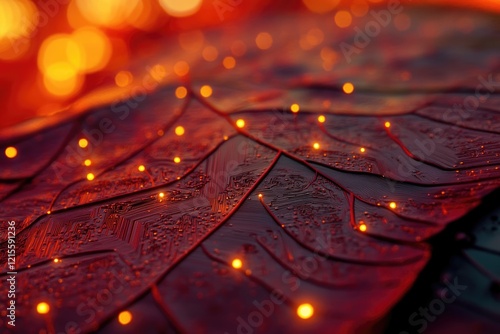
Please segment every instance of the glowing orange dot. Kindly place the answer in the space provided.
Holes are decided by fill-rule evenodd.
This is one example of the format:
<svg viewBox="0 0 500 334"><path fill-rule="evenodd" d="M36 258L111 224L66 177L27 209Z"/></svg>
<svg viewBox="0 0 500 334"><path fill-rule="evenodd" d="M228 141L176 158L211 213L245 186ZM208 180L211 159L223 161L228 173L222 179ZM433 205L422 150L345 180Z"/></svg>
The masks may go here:
<svg viewBox="0 0 500 334"><path fill-rule="evenodd" d="M205 60L210 62L216 60L218 56L218 50L213 46L208 46L204 48L202 52L202 56Z"/></svg>
<svg viewBox="0 0 500 334"><path fill-rule="evenodd" d="M44 302L40 302L39 304L38 302L36 309L39 314L46 314L50 311L50 307L48 303Z"/></svg>
<svg viewBox="0 0 500 334"><path fill-rule="evenodd" d="M334 19L337 26L341 28L345 28L351 25L352 21L352 17L350 13L347 11L343 10L336 12Z"/></svg>
<svg viewBox="0 0 500 334"><path fill-rule="evenodd" d="M343 89L344 93L349 94L351 94L354 90L354 85L352 83L348 82L343 85Z"/></svg>
<svg viewBox="0 0 500 334"><path fill-rule="evenodd" d="M263 194L259 194L258 197L261 198L263 197Z"/></svg>
<svg viewBox="0 0 500 334"><path fill-rule="evenodd" d="M202 0L181 0L183 1L175 0L160 0L160 5L169 15L177 17L183 17L192 15L196 13L200 8L202 4Z"/></svg>
<svg viewBox="0 0 500 334"><path fill-rule="evenodd" d="M223 61L223 66L227 69L231 69L235 67L236 65L236 61L234 57L228 56L229 57L225 57Z"/></svg>
<svg viewBox="0 0 500 334"><path fill-rule="evenodd" d="M265 32L262 32L258 34L255 40L256 44L259 49L265 50L271 48L271 47L273 43L273 39L271 35L269 33Z"/></svg>
<svg viewBox="0 0 500 334"><path fill-rule="evenodd" d="M213 92L212 88L208 85L205 85L201 87L200 92L203 97L209 97L211 96Z"/></svg>
<svg viewBox="0 0 500 334"><path fill-rule="evenodd" d="M88 140L87 140L84 138L83 138L79 140L79 146L82 148L86 148L88 145Z"/></svg>
<svg viewBox="0 0 500 334"><path fill-rule="evenodd" d="M395 209L397 206L398 205L394 202L391 202L389 205L391 209Z"/></svg>
<svg viewBox="0 0 500 334"><path fill-rule="evenodd" d="M180 163L181 161L180 157L175 157L174 160L175 163Z"/></svg>
<svg viewBox="0 0 500 334"><path fill-rule="evenodd" d="M139 167L138 165L138 169L140 172L144 172L146 169L144 165L140 165Z"/></svg>
<svg viewBox="0 0 500 334"><path fill-rule="evenodd" d="M57 258L56 258L52 261L55 263L59 263L61 261Z"/></svg>
<svg viewBox="0 0 500 334"><path fill-rule="evenodd" d="M133 75L128 71L119 71L115 76L115 82L117 86L121 87L125 87L129 85L132 81L133 79Z"/></svg>
<svg viewBox="0 0 500 334"><path fill-rule="evenodd" d="M50 209L48 212L47 210L47 214L50 215L51 213Z"/></svg>
<svg viewBox="0 0 500 334"><path fill-rule="evenodd" d="M232 261L232 267L236 269L240 269L241 268L243 264L241 260L237 258Z"/></svg>
<svg viewBox="0 0 500 334"><path fill-rule="evenodd" d="M162 198L166 197L165 196L165 195L162 191L160 194L159 192L159 197Z"/></svg>
<svg viewBox="0 0 500 334"><path fill-rule="evenodd" d="M326 117L324 115L320 115L318 118L318 120L320 123L324 123L326 121Z"/></svg>
<svg viewBox="0 0 500 334"><path fill-rule="evenodd" d="M360 150L360 152L364 153L366 150L364 147L361 147Z"/></svg>
<svg viewBox="0 0 500 334"><path fill-rule="evenodd" d="M84 162L84 165L88 167L89 165L90 167L92 163L90 159L86 159Z"/></svg>
<svg viewBox="0 0 500 334"><path fill-rule="evenodd" d="M367 230L367 226L365 224L361 224L360 226L359 224L359 229L361 232L365 232Z"/></svg>
<svg viewBox="0 0 500 334"><path fill-rule="evenodd" d="M297 314L300 318L304 319L308 319L312 317L314 313L314 309L312 305L308 303L304 303L304 304L299 305L297 309Z"/></svg>
<svg viewBox="0 0 500 334"><path fill-rule="evenodd" d="M386 128L389 128L391 125L391 123L387 121L388 122L384 122L386 123L384 124Z"/></svg>
<svg viewBox="0 0 500 334"><path fill-rule="evenodd" d="M313 148L317 150L320 148L320 144L316 142L316 143L313 144Z"/></svg>
<svg viewBox="0 0 500 334"><path fill-rule="evenodd" d="M125 325L129 324L132 320L132 314L128 311L121 311L118 316L118 320L121 325Z"/></svg>
<svg viewBox="0 0 500 334"><path fill-rule="evenodd" d="M188 92L186 88L184 86L180 86L176 88L175 94L177 98L182 99L186 97Z"/></svg>
<svg viewBox="0 0 500 334"><path fill-rule="evenodd" d="M245 121L242 119L238 119L236 122L237 127L239 128L243 128L245 125Z"/></svg>
<svg viewBox="0 0 500 334"><path fill-rule="evenodd" d="M299 112L300 108L301 107L297 104L295 103L291 105L290 110L294 113L295 113Z"/></svg>
<svg viewBox="0 0 500 334"><path fill-rule="evenodd" d="M95 175L92 173L88 173L87 175L87 179L90 181L94 180L95 179Z"/></svg>
<svg viewBox="0 0 500 334"><path fill-rule="evenodd" d="M177 136L181 136L184 135L185 131L184 127L180 126L177 126L175 129L175 133Z"/></svg>
<svg viewBox="0 0 500 334"><path fill-rule="evenodd" d="M5 155L9 158L11 158L11 159L16 157L18 153L17 149L14 147L7 147L5 151Z"/></svg>
<svg viewBox="0 0 500 334"><path fill-rule="evenodd" d="M182 77L183 76L187 75L189 72L190 68L188 63L184 61L178 61L174 66L174 70L175 74Z"/></svg>

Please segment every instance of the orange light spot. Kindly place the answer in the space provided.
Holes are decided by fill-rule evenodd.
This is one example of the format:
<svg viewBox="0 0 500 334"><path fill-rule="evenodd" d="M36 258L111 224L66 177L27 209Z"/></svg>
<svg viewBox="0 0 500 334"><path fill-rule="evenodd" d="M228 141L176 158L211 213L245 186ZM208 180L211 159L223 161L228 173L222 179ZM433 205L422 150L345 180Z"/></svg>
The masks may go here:
<svg viewBox="0 0 500 334"><path fill-rule="evenodd" d="M312 305L308 303L302 303L304 304L300 304L297 309L297 315L302 319L308 319L312 317L314 313L314 309Z"/></svg>
<svg viewBox="0 0 500 334"><path fill-rule="evenodd" d="M387 129L388 128L391 126L391 123L387 121L387 123L386 121L384 125Z"/></svg>
<svg viewBox="0 0 500 334"><path fill-rule="evenodd" d="M396 209L397 205L395 202L391 202L389 205L391 209Z"/></svg>
<svg viewBox="0 0 500 334"><path fill-rule="evenodd" d="M318 118L318 122L323 123L326 121L326 117L324 115L320 115Z"/></svg>
<svg viewBox="0 0 500 334"><path fill-rule="evenodd" d="M87 176L87 180L91 181L95 179L95 175L92 173L88 173Z"/></svg>
<svg viewBox="0 0 500 334"><path fill-rule="evenodd" d="M178 61L174 66L174 73L180 77L185 76L189 73L190 68L188 63L184 61Z"/></svg>
<svg viewBox="0 0 500 334"><path fill-rule="evenodd" d="M178 99L182 99L186 97L188 92L186 88L184 86L180 86L176 88L175 94Z"/></svg>
<svg viewBox="0 0 500 334"><path fill-rule="evenodd" d="M227 69L231 69L235 67L236 65L236 61L234 57L228 56L229 57L225 57L223 61L223 66Z"/></svg>
<svg viewBox="0 0 500 334"><path fill-rule="evenodd" d="M14 147L7 147L5 151L5 156L11 159L16 157L18 153L17 149Z"/></svg>
<svg viewBox="0 0 500 334"><path fill-rule="evenodd" d="M55 263L59 263L61 261L57 258L56 258L52 261Z"/></svg>
<svg viewBox="0 0 500 334"><path fill-rule="evenodd" d="M317 150L320 148L320 144L316 142L316 143L313 144L313 148Z"/></svg>
<svg viewBox="0 0 500 334"><path fill-rule="evenodd" d="M265 32L262 32L258 34L255 40L257 47L262 50L265 50L270 49L273 43L273 39L271 35L269 33Z"/></svg>
<svg viewBox="0 0 500 334"><path fill-rule="evenodd" d="M48 212L47 210L47 214L50 215L51 213L50 209Z"/></svg>
<svg viewBox="0 0 500 334"><path fill-rule="evenodd" d="M218 50L213 46L207 46L203 49L202 53L202 57L207 61L211 62L216 60L218 56Z"/></svg>
<svg viewBox="0 0 500 334"><path fill-rule="evenodd" d="M118 87L125 87L132 83L133 79L133 75L128 71L119 71L115 76L115 82Z"/></svg>
<svg viewBox="0 0 500 334"><path fill-rule="evenodd" d="M360 226L359 224L359 229L361 232L365 232L367 230L367 226L365 224L361 224Z"/></svg>
<svg viewBox="0 0 500 334"><path fill-rule="evenodd" d="M238 119L236 122L237 127L239 128L243 128L245 125L245 121L242 119Z"/></svg>
<svg viewBox="0 0 500 334"><path fill-rule="evenodd" d="M342 88L344 92L344 93L349 94L353 93L354 89L354 85L352 83L348 82L346 84L345 82Z"/></svg>
<svg viewBox="0 0 500 334"><path fill-rule="evenodd" d="M364 153L366 150L364 147L361 147L360 150L360 152Z"/></svg>
<svg viewBox="0 0 500 334"><path fill-rule="evenodd" d="M131 322L133 317L132 316L131 312L127 311L121 311L118 316L118 320L121 325L127 325Z"/></svg>
<svg viewBox="0 0 500 334"><path fill-rule="evenodd" d="M175 129L175 133L177 136L181 136L184 135L185 131L184 127L180 126L177 126Z"/></svg>
<svg viewBox="0 0 500 334"><path fill-rule="evenodd" d="M263 194L259 194L258 196L259 198L263 198Z"/></svg>
<svg viewBox="0 0 500 334"><path fill-rule="evenodd" d="M211 96L213 92L213 91L210 85L205 85L201 87L200 92L203 97L207 97L206 98Z"/></svg>
<svg viewBox="0 0 500 334"><path fill-rule="evenodd" d="M192 15L196 13L200 8L202 4L202 0L181 0L183 1L175 0L159 0L160 4L162 8L166 11L166 13L172 16L179 17L183 17Z"/></svg>
<svg viewBox="0 0 500 334"><path fill-rule="evenodd" d="M139 167L138 165L138 169L140 172L144 172L146 169L144 165L140 165Z"/></svg>
<svg viewBox="0 0 500 334"><path fill-rule="evenodd" d="M162 198L166 197L165 196L165 195L162 191L160 194L159 192L159 197Z"/></svg>
<svg viewBox="0 0 500 334"><path fill-rule="evenodd" d="M79 146L82 148L86 148L88 145L88 140L84 138L83 138L79 140Z"/></svg>
<svg viewBox="0 0 500 334"><path fill-rule="evenodd" d="M48 303L44 302L40 302L39 304L38 302L36 309L39 314L46 314L50 311L50 307Z"/></svg>
<svg viewBox="0 0 500 334"><path fill-rule="evenodd" d="M180 163L181 161L180 157L175 157L174 160L175 163Z"/></svg>
<svg viewBox="0 0 500 334"><path fill-rule="evenodd" d="M299 112L300 108L301 107L297 104L295 103L290 106L290 110L294 113L295 113Z"/></svg>
<svg viewBox="0 0 500 334"><path fill-rule="evenodd" d="M86 73L91 73L96 72L104 68L108 63L111 57L112 49L111 43L107 35L100 30L94 27L85 27L77 30L71 35L72 40L79 46L81 55L80 61L78 64L78 71Z"/></svg>
<svg viewBox="0 0 500 334"><path fill-rule="evenodd" d="M336 12L334 19L337 26L341 28L345 28L350 26L352 22L352 18L351 14L347 11L343 10Z"/></svg>
<svg viewBox="0 0 500 334"><path fill-rule="evenodd" d="M243 263L242 262L240 259L237 258L232 261L232 267L236 269L238 269L242 268Z"/></svg>
<svg viewBox="0 0 500 334"><path fill-rule="evenodd" d="M88 167L91 166L92 163L90 159L86 159L84 162L84 165Z"/></svg>

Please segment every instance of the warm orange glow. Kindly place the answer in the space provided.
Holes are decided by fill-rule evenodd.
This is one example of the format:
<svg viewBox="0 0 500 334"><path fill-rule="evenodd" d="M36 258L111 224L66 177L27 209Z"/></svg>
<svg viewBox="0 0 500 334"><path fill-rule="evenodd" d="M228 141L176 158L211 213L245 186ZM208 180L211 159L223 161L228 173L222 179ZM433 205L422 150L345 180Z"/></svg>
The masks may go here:
<svg viewBox="0 0 500 334"><path fill-rule="evenodd" d="M259 49L265 50L271 48L271 47L273 43L273 39L271 35L269 33L265 32L262 32L258 34L255 40L256 44Z"/></svg>
<svg viewBox="0 0 500 334"><path fill-rule="evenodd" d="M201 6L203 0L159 0L160 4L167 13L172 16L181 17L189 16L197 12Z"/></svg>
<svg viewBox="0 0 500 334"><path fill-rule="evenodd" d="M354 85L352 83L348 82L344 84L342 88L344 93L349 94L353 93L354 89Z"/></svg>
<svg viewBox="0 0 500 334"><path fill-rule="evenodd" d="M81 72L90 73L98 71L104 68L108 63L111 57L111 43L106 35L98 29L93 27L85 27L75 31L71 36L73 40L80 48L81 58L77 68Z"/></svg>
<svg viewBox="0 0 500 334"><path fill-rule="evenodd" d="M203 97L207 97L206 98L211 96L213 92L211 87L209 85L205 85L201 87L200 92Z"/></svg>
<svg viewBox="0 0 500 334"><path fill-rule="evenodd" d="M345 28L350 26L352 22L352 18L351 14L347 11L343 10L336 12L334 19L337 26L341 28Z"/></svg>
<svg viewBox="0 0 500 334"><path fill-rule="evenodd" d="M84 19L93 24L108 27L121 27L126 25L135 18L137 20L137 12L142 11L142 5L140 0L75 0L77 8Z"/></svg>
<svg viewBox="0 0 500 334"><path fill-rule="evenodd" d="M366 150L364 147L361 147L360 150L360 152L364 153Z"/></svg>
<svg viewBox="0 0 500 334"><path fill-rule="evenodd" d="M314 313L314 309L312 305L308 303L302 303L304 304L300 304L297 309L297 314L300 318L304 319L308 319L312 317Z"/></svg>
<svg viewBox="0 0 500 334"><path fill-rule="evenodd" d="M176 88L175 94L177 98L182 99L186 97L188 92L186 88L184 86L180 86Z"/></svg>
<svg viewBox="0 0 500 334"><path fill-rule="evenodd" d="M11 159L16 157L18 153L17 149L14 147L7 147L5 151L5 153L6 157L11 158Z"/></svg>
<svg viewBox="0 0 500 334"><path fill-rule="evenodd" d="M311 12L318 13L323 14L321 13L326 13L332 10L339 4L340 0L301 0L304 4Z"/></svg>
<svg viewBox="0 0 500 334"><path fill-rule="evenodd" d="M319 117L318 115L318 122L323 123L326 121L326 117L324 115L320 115Z"/></svg>
<svg viewBox="0 0 500 334"><path fill-rule="evenodd" d="M384 125L387 129L388 128L391 126L391 123L387 121L386 121Z"/></svg>
<svg viewBox="0 0 500 334"><path fill-rule="evenodd" d="M180 126L177 126L175 129L175 133L177 136L181 136L184 135L185 131L184 127Z"/></svg>
<svg viewBox="0 0 500 334"><path fill-rule="evenodd" d="M95 179L95 175L92 173L88 173L87 176L87 180L91 181Z"/></svg>
<svg viewBox="0 0 500 334"><path fill-rule="evenodd" d="M290 110L294 113L295 113L299 112L300 108L301 107L297 104L295 103L291 105Z"/></svg>
<svg viewBox="0 0 500 334"><path fill-rule="evenodd" d="M162 198L166 197L165 196L165 195L162 191L160 194L159 192L159 197Z"/></svg>
<svg viewBox="0 0 500 334"><path fill-rule="evenodd" d="M39 304L38 302L36 309L39 314L46 314L50 311L50 307L48 303L44 302L40 302Z"/></svg>
<svg viewBox="0 0 500 334"><path fill-rule="evenodd" d="M317 150L320 148L320 144L316 142L316 143L313 144L313 148Z"/></svg>
<svg viewBox="0 0 500 334"><path fill-rule="evenodd" d="M361 232L365 232L367 230L367 226L365 224L361 224L359 225L359 229Z"/></svg>
<svg viewBox="0 0 500 334"><path fill-rule="evenodd" d="M207 61L211 61L209 62L216 60L218 56L218 50L213 46L207 46L203 49L202 53L202 57Z"/></svg>
<svg viewBox="0 0 500 334"><path fill-rule="evenodd" d="M83 138L79 140L79 143L78 143L81 148L86 148L88 145L88 140L84 138Z"/></svg>
<svg viewBox="0 0 500 334"><path fill-rule="evenodd" d="M34 31L38 23L37 7L31 1L23 0L12 0L8 1L2 0L0 4L0 59L10 60L18 58L23 55L28 49L30 44L28 39ZM22 38L26 39L19 43L16 41ZM14 50L14 44L16 45Z"/></svg>
<svg viewBox="0 0 500 334"><path fill-rule="evenodd" d="M245 121L242 119L238 119L236 122L237 127L239 128L243 128L245 125Z"/></svg>
<svg viewBox="0 0 500 334"><path fill-rule="evenodd" d="M131 322L133 317L132 316L131 312L127 311L121 311L118 316L118 320L121 325L127 325Z"/></svg>
<svg viewBox="0 0 500 334"><path fill-rule="evenodd" d="M144 172L146 169L144 165L140 165L139 167L138 165L138 169L140 172Z"/></svg>
<svg viewBox="0 0 500 334"><path fill-rule="evenodd" d="M237 258L232 261L232 267L236 269L238 269L242 268L243 263L242 262L240 259Z"/></svg>
<svg viewBox="0 0 500 334"><path fill-rule="evenodd" d="M74 66L67 62L59 62L50 65L46 68L43 77L44 86L47 92L55 96L67 96L75 94L82 86L84 79L77 71Z"/></svg>
<svg viewBox="0 0 500 334"><path fill-rule="evenodd" d="M88 167L89 165L90 167L92 163L90 159L86 159L84 162L84 165Z"/></svg>
<svg viewBox="0 0 500 334"><path fill-rule="evenodd" d="M175 157L174 160L175 163L180 163L181 161L180 157Z"/></svg>
<svg viewBox="0 0 500 334"><path fill-rule="evenodd" d="M360 17L364 16L368 13L369 9L369 6L366 0L354 0L351 5L351 11L354 16Z"/></svg>
<svg viewBox="0 0 500 334"><path fill-rule="evenodd" d="M128 71L119 71L115 76L115 82L118 87L125 87L131 84L133 80L133 75Z"/></svg>
<svg viewBox="0 0 500 334"><path fill-rule="evenodd" d="M234 57L228 56L230 57L225 57L223 61L223 66L227 69L231 69L235 67L236 65L236 61Z"/></svg>
<svg viewBox="0 0 500 334"><path fill-rule="evenodd" d="M259 194L258 197L261 198L263 197L263 194Z"/></svg>
<svg viewBox="0 0 500 334"><path fill-rule="evenodd" d="M56 258L52 261L55 263L59 263L61 261L57 258Z"/></svg>
<svg viewBox="0 0 500 334"><path fill-rule="evenodd" d="M395 202L390 202L389 206L390 206L391 209L396 209L397 205Z"/></svg>
<svg viewBox="0 0 500 334"><path fill-rule="evenodd" d="M180 77L185 76L189 73L190 68L188 63L185 61L178 61L174 66L174 73Z"/></svg>

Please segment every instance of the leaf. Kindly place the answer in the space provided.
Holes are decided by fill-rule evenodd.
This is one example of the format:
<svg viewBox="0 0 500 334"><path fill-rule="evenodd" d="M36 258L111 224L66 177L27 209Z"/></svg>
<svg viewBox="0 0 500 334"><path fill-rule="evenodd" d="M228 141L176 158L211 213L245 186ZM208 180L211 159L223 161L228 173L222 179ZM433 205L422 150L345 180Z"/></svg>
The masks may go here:
<svg viewBox="0 0 500 334"><path fill-rule="evenodd" d="M52 332L137 332L147 327L150 333L179 332L349 332L376 331L375 323L385 316L410 288L431 255L426 240L475 207L500 184L499 95L493 91L465 118L450 110L475 93L470 83L478 74L488 78L495 48L480 49L471 57L457 39L452 19L436 40L426 40L419 48L411 44L424 25L421 14L409 11L417 27L406 33L408 48L401 47L386 59L378 59L384 37L396 40L401 33L390 27L348 66L337 58L336 43L353 37L347 32L326 35L322 47L298 48L296 37L313 29L332 31L331 20L303 15L299 19L277 17L258 25L243 22L239 27L249 49L232 72L198 59L186 100L175 98L176 81L169 81L142 101L127 99L89 109L30 134L4 139L1 146L14 145L20 150L17 159L2 158L0 191L2 216L16 221L17 324L25 333ZM275 37L272 51L260 51L250 46L257 32L267 30ZM208 31L206 38L216 40L221 51L231 34L223 30ZM475 13L476 30L492 34L494 24ZM315 308L312 319L297 318L297 307L308 302ZM123 328L115 318L123 310L130 310L134 320ZM47 317L36 314L36 305L43 300L52 307ZM210 83L215 94L207 99L198 94L201 85ZM7 225L2 225L2 261L7 258ZM355 81L354 95L341 93L342 82ZM416 78L402 83L397 63ZM171 62L176 46L158 52ZM319 61L338 63L334 72ZM299 113L290 112L291 103L300 103ZM79 147L81 137L89 141L88 148ZM455 69L455 64L467 63L460 74ZM174 132L179 125L186 131L181 137ZM232 268L234 259L241 259L241 268ZM438 46L443 42L452 42L449 50ZM8 303L6 293L1 293L1 303ZM430 20L436 24L442 18L431 15Z"/></svg>

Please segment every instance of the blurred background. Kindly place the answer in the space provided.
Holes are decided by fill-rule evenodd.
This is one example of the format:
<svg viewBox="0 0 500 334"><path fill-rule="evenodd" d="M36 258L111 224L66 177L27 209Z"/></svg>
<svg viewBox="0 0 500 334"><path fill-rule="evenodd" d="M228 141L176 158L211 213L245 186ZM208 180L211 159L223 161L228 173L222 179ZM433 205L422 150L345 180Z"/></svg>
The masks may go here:
<svg viewBox="0 0 500 334"><path fill-rule="evenodd" d="M353 19L365 17L370 10L393 0L167 0L0 0L0 98L2 103L0 130L38 116L47 116L65 109L80 97L98 88L114 86L120 88L130 85L135 77L131 65L134 61L145 58L157 52L165 36L186 32L190 34L179 34L178 42L185 51L199 53L207 61L222 62L216 48L203 42L203 29L259 15L292 11L308 11L323 15L329 15L340 29L349 28ZM402 0L401 2L413 6L430 5L462 7L491 12L500 12L500 0ZM164 70L180 77L189 75L189 64L181 61ZM403 13L394 22L404 30L411 25L410 18ZM235 47L234 56L241 54L242 50Z"/></svg>

